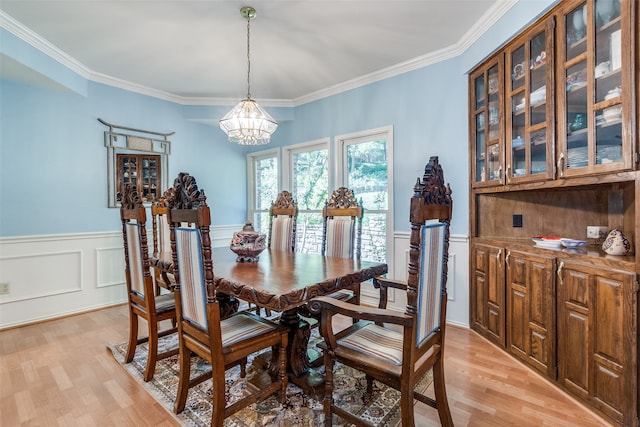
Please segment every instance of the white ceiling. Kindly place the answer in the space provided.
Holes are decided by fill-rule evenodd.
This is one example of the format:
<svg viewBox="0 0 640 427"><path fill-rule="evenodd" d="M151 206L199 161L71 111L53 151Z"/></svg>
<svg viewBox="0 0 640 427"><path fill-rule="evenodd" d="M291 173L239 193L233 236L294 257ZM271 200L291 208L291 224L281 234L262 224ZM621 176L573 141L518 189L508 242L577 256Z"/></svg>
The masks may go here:
<svg viewBox="0 0 640 427"><path fill-rule="evenodd" d="M516 0L252 0L20 0L1 0L0 5L0 21L4 27L44 49L47 53L91 79L108 83L134 86L139 90L168 96L187 102L196 100L207 101L237 100L246 96L246 21L239 12L243 5L256 7L258 17L251 22L251 93L253 98L274 102L283 101L299 103L332 91L340 91L459 54L511 7ZM2 73L5 78L34 78L3 56Z"/></svg>

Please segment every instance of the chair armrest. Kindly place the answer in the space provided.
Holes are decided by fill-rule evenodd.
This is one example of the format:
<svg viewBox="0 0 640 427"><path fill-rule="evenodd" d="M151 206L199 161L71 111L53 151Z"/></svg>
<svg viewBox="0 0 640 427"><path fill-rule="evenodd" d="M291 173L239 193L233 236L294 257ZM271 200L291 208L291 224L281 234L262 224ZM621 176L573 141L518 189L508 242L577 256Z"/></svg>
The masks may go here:
<svg viewBox="0 0 640 427"><path fill-rule="evenodd" d="M371 307L353 304L333 298L324 296L320 296L312 299L309 303L309 308L312 313L321 314L323 318L332 316L336 314L340 314L348 317L378 322L395 324L403 326L408 325L412 322L413 318L403 313L390 310Z"/></svg>
<svg viewBox="0 0 640 427"><path fill-rule="evenodd" d="M407 291L407 283L381 276L373 277L373 284L375 288L385 287L399 289Z"/></svg>
<svg viewBox="0 0 640 427"><path fill-rule="evenodd" d="M399 289L405 291L407 290L407 285L406 283L391 279L382 276L378 276L373 278L373 287L380 289L379 308L382 309L386 309L387 305L388 297L388 288Z"/></svg>

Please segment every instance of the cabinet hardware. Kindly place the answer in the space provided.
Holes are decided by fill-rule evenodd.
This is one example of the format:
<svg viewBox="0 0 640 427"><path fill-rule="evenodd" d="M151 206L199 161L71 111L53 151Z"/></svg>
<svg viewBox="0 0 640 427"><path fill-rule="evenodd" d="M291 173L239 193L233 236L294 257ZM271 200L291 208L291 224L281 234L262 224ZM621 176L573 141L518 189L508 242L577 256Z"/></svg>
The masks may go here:
<svg viewBox="0 0 640 427"><path fill-rule="evenodd" d="M502 173L502 167L501 165L498 169L498 176L501 183L504 183L504 181Z"/></svg>
<svg viewBox="0 0 640 427"><path fill-rule="evenodd" d="M510 251L507 251L507 253L505 257L505 264L508 269L509 267L509 260L511 253Z"/></svg>
<svg viewBox="0 0 640 427"><path fill-rule="evenodd" d="M511 166L509 165L507 165L506 170L506 175L505 173L507 184L511 183L510 182L510 178L511 178L510 174Z"/></svg>
<svg viewBox="0 0 640 427"><path fill-rule="evenodd" d="M502 249L499 249L497 254L498 266L499 267L501 268L502 266L501 261Z"/></svg>
<svg viewBox="0 0 640 427"><path fill-rule="evenodd" d="M560 153L560 155L557 162L557 173L559 178L561 178L563 177L564 157L564 153Z"/></svg>
<svg viewBox="0 0 640 427"><path fill-rule="evenodd" d="M561 287L563 284L562 275L562 271L564 267L564 262L560 262L557 269L558 282Z"/></svg>

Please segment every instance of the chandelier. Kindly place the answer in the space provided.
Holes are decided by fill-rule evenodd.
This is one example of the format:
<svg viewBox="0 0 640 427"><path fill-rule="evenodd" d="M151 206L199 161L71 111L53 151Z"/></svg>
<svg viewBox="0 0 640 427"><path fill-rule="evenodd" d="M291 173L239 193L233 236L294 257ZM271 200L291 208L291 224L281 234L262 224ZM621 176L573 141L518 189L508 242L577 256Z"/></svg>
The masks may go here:
<svg viewBox="0 0 640 427"><path fill-rule="evenodd" d="M240 9L241 16L247 19L247 97L239 103L220 120L220 128L227 134L229 141L243 145L260 145L269 143L270 137L276 129L278 124L264 109L259 106L255 100L251 99L250 88L250 21L256 17L256 10L252 7L245 6Z"/></svg>

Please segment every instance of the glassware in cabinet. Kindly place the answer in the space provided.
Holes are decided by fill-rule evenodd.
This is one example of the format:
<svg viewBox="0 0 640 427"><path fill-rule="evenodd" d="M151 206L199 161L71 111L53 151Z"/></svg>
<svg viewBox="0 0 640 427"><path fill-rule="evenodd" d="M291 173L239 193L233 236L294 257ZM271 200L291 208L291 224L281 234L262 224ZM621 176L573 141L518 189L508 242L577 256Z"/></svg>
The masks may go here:
<svg viewBox="0 0 640 427"><path fill-rule="evenodd" d="M472 87L470 104L471 108L471 129L473 181L474 186L502 185L503 158L502 137L502 87L503 83L502 72L502 55L487 62L487 65L470 76L470 83Z"/></svg>
<svg viewBox="0 0 640 427"><path fill-rule="evenodd" d="M547 89L553 86L553 49L554 45L553 16L525 33L506 50L506 68L510 71L505 94L509 111L507 118L505 141L506 149L506 175L507 183L513 183L552 178L553 162L553 146L551 142L553 137L554 104L552 91Z"/></svg>
<svg viewBox="0 0 640 427"><path fill-rule="evenodd" d="M564 81L559 82L558 92L562 94L559 104L560 109L559 134L558 177L566 177L629 169L633 168L630 129L623 125L630 114L629 107L632 103L624 100L629 97L631 60L630 49L623 49L623 46L630 46L631 6L627 0L589 0L581 2L571 2L563 9L560 18L560 34L559 59Z"/></svg>

